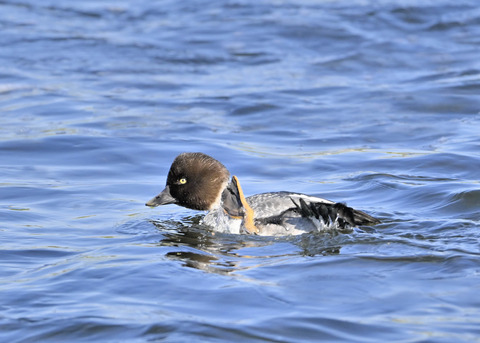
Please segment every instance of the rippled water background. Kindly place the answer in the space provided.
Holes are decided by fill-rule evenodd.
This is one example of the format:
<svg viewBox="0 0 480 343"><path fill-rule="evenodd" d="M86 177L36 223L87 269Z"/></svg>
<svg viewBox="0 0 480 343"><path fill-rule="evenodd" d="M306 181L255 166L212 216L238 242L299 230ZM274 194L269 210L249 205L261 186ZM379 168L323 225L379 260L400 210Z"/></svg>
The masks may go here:
<svg viewBox="0 0 480 343"><path fill-rule="evenodd" d="M378 1L239 0L235 1L87 1L21 0L0 2L0 341L5 342L233 342L301 342L324 341L365 342L480 342L480 152L480 8L476 0ZM384 223L372 228L359 228L353 234L315 235L287 238L212 235L199 226L199 213L174 206L149 209L143 203L162 189L170 163L182 151L203 151L222 161L239 178L247 194L275 190L299 191L346 203L381 218Z"/></svg>

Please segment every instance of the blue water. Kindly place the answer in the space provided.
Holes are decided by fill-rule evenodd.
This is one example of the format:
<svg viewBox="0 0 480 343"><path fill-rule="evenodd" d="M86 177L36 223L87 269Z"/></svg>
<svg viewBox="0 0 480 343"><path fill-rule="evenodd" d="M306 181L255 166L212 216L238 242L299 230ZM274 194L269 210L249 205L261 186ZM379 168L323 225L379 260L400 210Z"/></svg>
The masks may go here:
<svg viewBox="0 0 480 343"><path fill-rule="evenodd" d="M234 1L99 1L0 0L0 340L4 342L401 342L480 342L480 8L476 0L434 1L387 0L379 1L238 0ZM143 204L162 189L173 157L184 151L202 151L222 161L241 182L246 195L267 191L286 190L307 193L342 202L382 219L382 225L358 228L351 234L312 234L289 238L277 238L212 234L198 223L203 214L171 205L150 210Z"/></svg>

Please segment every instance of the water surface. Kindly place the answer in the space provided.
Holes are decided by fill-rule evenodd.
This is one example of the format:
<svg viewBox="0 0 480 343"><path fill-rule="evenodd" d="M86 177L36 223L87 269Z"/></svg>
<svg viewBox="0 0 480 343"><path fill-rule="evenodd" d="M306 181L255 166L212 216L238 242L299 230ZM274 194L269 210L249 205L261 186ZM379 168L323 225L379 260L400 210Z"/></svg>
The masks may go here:
<svg viewBox="0 0 480 343"><path fill-rule="evenodd" d="M0 339L7 342L222 342L300 342L325 341L364 342L480 342L480 189L479 184L480 152L480 9L475 1L290 1L81 1L0 1L0 257ZM358 228L351 234L313 234L290 238L276 238L212 234L198 223L203 214L170 205L152 210L143 204L162 189L170 163L180 151L201 151L220 159L240 180L246 194L287 189L337 200L381 218L382 225Z"/></svg>

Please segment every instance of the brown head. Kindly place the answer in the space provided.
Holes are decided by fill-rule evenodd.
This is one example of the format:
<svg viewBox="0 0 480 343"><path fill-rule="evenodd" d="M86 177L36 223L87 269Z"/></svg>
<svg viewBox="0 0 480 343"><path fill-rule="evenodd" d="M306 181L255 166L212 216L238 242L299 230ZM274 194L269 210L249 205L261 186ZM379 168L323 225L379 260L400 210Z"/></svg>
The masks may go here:
<svg viewBox="0 0 480 343"><path fill-rule="evenodd" d="M172 164L168 175L165 189L158 195L145 204L152 207L168 204L176 204L188 208L198 210L211 210L220 204L221 195L229 180L229 173L225 166L214 158L202 153L182 153L176 157Z"/></svg>

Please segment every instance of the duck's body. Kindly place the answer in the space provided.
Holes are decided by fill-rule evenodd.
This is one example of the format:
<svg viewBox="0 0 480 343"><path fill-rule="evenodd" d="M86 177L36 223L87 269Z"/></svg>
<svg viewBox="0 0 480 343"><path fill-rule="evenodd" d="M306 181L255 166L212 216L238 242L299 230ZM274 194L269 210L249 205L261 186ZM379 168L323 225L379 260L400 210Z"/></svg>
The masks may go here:
<svg viewBox="0 0 480 343"><path fill-rule="evenodd" d="M221 163L209 156L201 153L183 153L176 158L170 169L165 190L146 204L148 206L155 206L173 203L192 209L209 211L202 221L215 231L236 234L256 234L268 236L287 235L296 235L308 232L331 230L346 230L359 225L372 225L379 224L379 220L363 212L351 208L341 203L337 203L317 197L303 194L288 192L275 192L258 194L245 198L239 182L235 175L229 182L229 172Z"/></svg>

